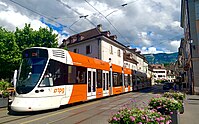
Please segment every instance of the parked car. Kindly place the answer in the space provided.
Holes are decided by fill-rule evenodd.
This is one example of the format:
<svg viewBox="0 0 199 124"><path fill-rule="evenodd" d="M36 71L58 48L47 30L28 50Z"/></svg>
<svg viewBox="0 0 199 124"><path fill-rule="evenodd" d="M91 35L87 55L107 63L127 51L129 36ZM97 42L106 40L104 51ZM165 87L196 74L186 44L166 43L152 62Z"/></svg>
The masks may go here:
<svg viewBox="0 0 199 124"><path fill-rule="evenodd" d="M170 90L174 88L174 83L170 82L165 82L163 86L163 90Z"/></svg>

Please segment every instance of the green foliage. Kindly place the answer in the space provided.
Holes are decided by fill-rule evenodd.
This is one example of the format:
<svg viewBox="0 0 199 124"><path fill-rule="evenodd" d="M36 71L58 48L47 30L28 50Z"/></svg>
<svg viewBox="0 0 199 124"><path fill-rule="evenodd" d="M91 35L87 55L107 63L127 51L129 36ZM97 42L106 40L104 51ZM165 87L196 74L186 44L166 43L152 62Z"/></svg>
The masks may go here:
<svg viewBox="0 0 199 124"><path fill-rule="evenodd" d="M170 98L174 98L174 99L179 101L183 101L185 97L185 94L184 94L180 92L176 92L172 91L174 92L166 92L162 95L165 97Z"/></svg>
<svg viewBox="0 0 199 124"><path fill-rule="evenodd" d="M146 59L149 63L150 64L166 64L166 65L170 63L175 63L177 61L178 53L179 52L169 54L165 53L151 54L147 54L143 55L147 58Z"/></svg>
<svg viewBox="0 0 199 124"><path fill-rule="evenodd" d="M51 29L46 28L42 28L40 27L38 31L35 31L32 29L30 24L25 24L25 27L22 29L16 28L15 34L16 40L16 42L19 47L20 51L22 51L27 48L32 47L57 47L58 43L57 36L58 36L57 34L53 34L53 30Z"/></svg>
<svg viewBox="0 0 199 124"><path fill-rule="evenodd" d="M0 27L0 38L1 36L0 41L0 79L2 78L4 79L11 78L13 74L13 70L16 70L14 69L18 68L19 63L20 59L20 53L19 48L15 41L15 38L13 32L7 31L4 29Z"/></svg>
<svg viewBox="0 0 199 124"><path fill-rule="evenodd" d="M161 80L155 80L156 83L161 83Z"/></svg>
<svg viewBox="0 0 199 124"><path fill-rule="evenodd" d="M162 83L169 82L167 80L155 80L156 83Z"/></svg>
<svg viewBox="0 0 199 124"><path fill-rule="evenodd" d="M11 84L5 81L0 81L0 95L2 95L4 97L8 97L9 95L9 91L8 93L7 88L11 87Z"/></svg>
<svg viewBox="0 0 199 124"><path fill-rule="evenodd" d="M177 101L177 100L170 98L162 97L158 97L156 98L152 98L150 102L149 103L150 108L156 109L160 112L162 113L163 111L163 114L168 114L174 110L180 110L182 107L182 103Z"/></svg>
<svg viewBox="0 0 199 124"><path fill-rule="evenodd" d="M134 108L130 109L124 108L126 109L123 109L119 111L110 118L112 119L109 119L109 123L114 124L154 124L167 123L169 124L171 121L171 117L167 115L163 115L160 113L156 111L158 110L152 109L154 110L144 109Z"/></svg>
<svg viewBox="0 0 199 124"><path fill-rule="evenodd" d="M27 48L34 47L57 47L58 45L58 43L57 34L53 34L53 29L43 28L40 27L38 31L36 31L32 29L30 24L25 24L25 27L22 29L16 28L16 30L15 32L11 32L4 29L5 28L0 27L0 68L0 79L7 79L11 80L11 79L13 76L14 70L19 68L19 64L21 60L21 52Z"/></svg>

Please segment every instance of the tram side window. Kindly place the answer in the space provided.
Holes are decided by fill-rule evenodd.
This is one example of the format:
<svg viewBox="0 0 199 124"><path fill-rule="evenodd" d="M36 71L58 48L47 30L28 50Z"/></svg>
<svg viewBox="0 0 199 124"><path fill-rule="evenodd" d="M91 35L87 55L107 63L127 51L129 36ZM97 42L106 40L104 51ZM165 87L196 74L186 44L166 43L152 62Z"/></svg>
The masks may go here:
<svg viewBox="0 0 199 124"><path fill-rule="evenodd" d="M53 65L54 69L53 78L54 82L54 86L65 85L67 84L67 79L66 81L67 77L67 65L64 64L56 61L54 61L54 67Z"/></svg>
<svg viewBox="0 0 199 124"><path fill-rule="evenodd" d="M76 66L76 83L79 83L83 84L81 83L85 84L86 82L86 75L87 69L84 67L82 67Z"/></svg>
<svg viewBox="0 0 199 124"><path fill-rule="evenodd" d="M117 82L118 74L117 73L113 73L113 86L117 86Z"/></svg>
<svg viewBox="0 0 199 124"><path fill-rule="evenodd" d="M67 65L64 64L56 61L54 60L50 60L48 66L44 75L44 77L40 85L40 86L44 87L42 86L53 86L66 85L67 83Z"/></svg>
<svg viewBox="0 0 199 124"><path fill-rule="evenodd" d="M128 76L125 76L125 87L128 87Z"/></svg>
<svg viewBox="0 0 199 124"><path fill-rule="evenodd" d="M76 67L74 66L68 65L68 84L72 84L76 83Z"/></svg>
<svg viewBox="0 0 199 124"><path fill-rule="evenodd" d="M129 86L132 86L132 80L133 82L132 77L132 76L129 75L129 81L130 79Z"/></svg>
<svg viewBox="0 0 199 124"><path fill-rule="evenodd" d="M120 73L118 73L119 77L118 76L119 86L120 86L124 85L122 84L123 82L122 78L122 74Z"/></svg>
<svg viewBox="0 0 199 124"><path fill-rule="evenodd" d="M130 87L131 79L129 73L128 76L128 84Z"/></svg>
<svg viewBox="0 0 199 124"><path fill-rule="evenodd" d="M98 70L97 68L97 88L102 88L102 70Z"/></svg>
<svg viewBox="0 0 199 124"><path fill-rule="evenodd" d="M48 66L45 72L42 80L39 86L44 87L46 87L53 86L53 82L52 73L51 73L48 71L50 70Z"/></svg>
<svg viewBox="0 0 199 124"><path fill-rule="evenodd" d="M113 73L113 86L122 86L122 74L114 72Z"/></svg>
<svg viewBox="0 0 199 124"><path fill-rule="evenodd" d="M68 65L68 78L67 78L68 80L68 84L77 84L75 83L81 84L85 84L86 82L86 75L87 69L84 67L76 66Z"/></svg>
<svg viewBox="0 0 199 124"><path fill-rule="evenodd" d="M103 85L103 90L105 90L105 73L103 73L102 81Z"/></svg>

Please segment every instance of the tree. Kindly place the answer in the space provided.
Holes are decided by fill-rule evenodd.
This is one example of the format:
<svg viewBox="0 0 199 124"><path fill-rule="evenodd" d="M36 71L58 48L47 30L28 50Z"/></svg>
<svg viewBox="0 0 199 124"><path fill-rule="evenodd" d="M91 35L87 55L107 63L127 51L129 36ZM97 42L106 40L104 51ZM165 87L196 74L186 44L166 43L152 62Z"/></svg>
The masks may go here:
<svg viewBox="0 0 199 124"><path fill-rule="evenodd" d="M18 46L15 41L14 33L9 31L6 31L4 28L0 27L0 58L0 79L11 79L11 78L13 75L13 71L18 67L20 59L20 52Z"/></svg>
<svg viewBox="0 0 199 124"><path fill-rule="evenodd" d="M50 48L57 47L58 47L58 41L57 36L58 36L57 34L53 34L53 30L50 28L51 29L46 28L39 28L39 31L36 31L34 37L32 37L36 40L33 41L35 46L46 47Z"/></svg>
<svg viewBox="0 0 199 124"><path fill-rule="evenodd" d="M14 70L19 68L19 64L21 60L21 52L27 48L34 47L57 47L58 45L58 41L57 37L58 35L53 33L53 30L48 28L42 28L40 27L38 31L33 30L33 29L30 24L25 24L25 27L22 29L16 28L16 30L15 32L11 32L4 29L5 28L0 27L0 79L9 79L9 82L12 78Z"/></svg>
<svg viewBox="0 0 199 124"><path fill-rule="evenodd" d="M36 31L32 29L30 24L25 24L25 27L22 29L16 28L15 34L16 42L20 49L20 51L22 51L27 48L32 47L57 47L58 45L58 41L57 36L58 36L57 34L53 34L53 30L48 28L42 28L40 27L38 31Z"/></svg>

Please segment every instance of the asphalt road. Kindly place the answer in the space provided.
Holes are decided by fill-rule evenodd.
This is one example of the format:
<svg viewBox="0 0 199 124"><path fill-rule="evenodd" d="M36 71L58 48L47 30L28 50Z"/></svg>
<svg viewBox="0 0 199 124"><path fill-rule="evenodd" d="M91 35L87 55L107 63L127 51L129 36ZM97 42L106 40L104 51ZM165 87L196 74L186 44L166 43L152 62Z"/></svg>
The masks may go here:
<svg viewBox="0 0 199 124"><path fill-rule="evenodd" d="M115 113L120 109L123 107L144 106L146 106L148 101L153 97L160 93L162 89L162 87L155 86L155 87L142 90L138 92L134 92L126 93L124 94L111 97L104 98L99 100L91 101L88 102L65 106L58 109L37 112L25 113L10 113L5 109L7 108L0 109L0 124L108 124L108 119Z"/></svg>

